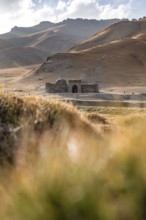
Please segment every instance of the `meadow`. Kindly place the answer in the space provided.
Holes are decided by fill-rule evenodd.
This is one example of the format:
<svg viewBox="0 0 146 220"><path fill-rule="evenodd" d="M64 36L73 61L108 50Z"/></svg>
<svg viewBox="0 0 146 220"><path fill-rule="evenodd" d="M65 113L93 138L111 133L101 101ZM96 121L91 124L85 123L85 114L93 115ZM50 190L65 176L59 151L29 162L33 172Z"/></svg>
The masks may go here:
<svg viewBox="0 0 146 220"><path fill-rule="evenodd" d="M30 220L96 220L142 220L146 219L146 137L146 110L137 108L129 108L96 107L98 108L87 107L77 108L70 104L62 102L49 100L33 96L20 98L11 94L6 95L1 91L0 98L0 206L0 219L5 220L21 220L25 219Z"/></svg>

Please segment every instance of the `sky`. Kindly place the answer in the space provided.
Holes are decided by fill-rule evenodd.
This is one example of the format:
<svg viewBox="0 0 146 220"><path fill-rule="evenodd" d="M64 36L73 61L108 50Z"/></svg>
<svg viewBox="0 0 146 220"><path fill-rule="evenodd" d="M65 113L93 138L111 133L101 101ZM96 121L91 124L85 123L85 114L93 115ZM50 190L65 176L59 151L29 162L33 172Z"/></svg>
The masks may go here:
<svg viewBox="0 0 146 220"><path fill-rule="evenodd" d="M100 19L123 18L130 18L128 19L136 18L140 18L146 15L146 0L0 0L0 33L4 33L10 31L12 27L17 26L23 27L32 26L41 22L42 21L50 21L55 23L63 20L69 18L82 18L95 19L100 20Z"/></svg>

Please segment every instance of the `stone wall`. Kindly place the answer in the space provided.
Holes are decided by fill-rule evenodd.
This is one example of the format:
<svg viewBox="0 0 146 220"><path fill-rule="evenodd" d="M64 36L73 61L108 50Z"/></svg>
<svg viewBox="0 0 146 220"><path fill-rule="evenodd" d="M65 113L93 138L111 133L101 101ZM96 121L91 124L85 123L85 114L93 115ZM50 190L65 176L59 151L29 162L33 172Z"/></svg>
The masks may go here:
<svg viewBox="0 0 146 220"><path fill-rule="evenodd" d="M46 83L46 92L51 93L67 93L67 87L64 85L54 84L50 83Z"/></svg>
<svg viewBox="0 0 146 220"><path fill-rule="evenodd" d="M50 83L46 83L46 92L51 93L98 93L99 91L98 86L99 85L95 83L91 84L82 84L82 81L80 80L69 80L67 85L67 83L66 80L62 79L60 79L54 84Z"/></svg>
<svg viewBox="0 0 146 220"><path fill-rule="evenodd" d="M99 92L98 85L99 84L83 84L82 86L81 84L81 89L82 93L98 93Z"/></svg>

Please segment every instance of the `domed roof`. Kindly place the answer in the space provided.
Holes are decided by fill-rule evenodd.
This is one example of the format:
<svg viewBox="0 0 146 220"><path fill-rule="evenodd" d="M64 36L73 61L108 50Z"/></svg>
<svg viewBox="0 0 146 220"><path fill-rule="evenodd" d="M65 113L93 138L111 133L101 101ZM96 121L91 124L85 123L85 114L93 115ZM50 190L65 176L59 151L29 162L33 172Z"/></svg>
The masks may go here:
<svg viewBox="0 0 146 220"><path fill-rule="evenodd" d="M56 83L57 84L66 84L67 83L65 79L61 78L57 80Z"/></svg>

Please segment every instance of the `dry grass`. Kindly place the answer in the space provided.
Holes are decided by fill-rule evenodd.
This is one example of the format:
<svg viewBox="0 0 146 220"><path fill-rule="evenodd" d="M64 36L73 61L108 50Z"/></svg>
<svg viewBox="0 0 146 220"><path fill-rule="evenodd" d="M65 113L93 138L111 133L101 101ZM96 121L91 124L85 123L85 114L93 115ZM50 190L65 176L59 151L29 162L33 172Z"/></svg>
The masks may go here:
<svg viewBox="0 0 146 220"><path fill-rule="evenodd" d="M1 142L0 146L1 158L4 156L4 162L6 158L10 163L15 162L15 157L17 149L21 148L20 145L27 145L27 149L28 147L33 145L36 150L41 144L42 139L47 136L53 138L58 146L63 145L67 145L67 143L78 136L80 136L80 146L87 141L87 136L89 132L92 137L95 143L97 136L100 136L87 119L81 114L71 105L65 103L52 100L48 101L42 98L32 97L26 97L20 98L16 96L10 95L5 95L1 92L0 99L0 137ZM1 159L1 164L3 160Z"/></svg>
<svg viewBox="0 0 146 220"><path fill-rule="evenodd" d="M136 219L144 220L146 217L146 179L145 170L146 140L145 136L146 128L145 124L146 120L145 115L139 114L130 117L122 115L122 119L117 121L118 124L113 125L108 116L108 120L100 116L96 113L86 113L80 112L72 106L64 103L48 101L44 99L32 98L25 98L21 99L12 95L6 96L1 93L0 111L1 123L0 136L1 140L0 145L0 155L4 152L11 152L10 149L15 149L13 152L13 162L8 166L3 162L0 168L0 192L1 196L0 203L0 219L22 220L25 219L32 220L36 219L59 220L70 220L79 219L90 220L94 219L105 220L138 220ZM106 135L100 130L97 131L95 124L106 128L109 124L112 128L110 135ZM6 129L8 133L8 138L2 133L2 129ZM8 139L7 148L5 148L5 144ZM9 162L5 156L5 162Z"/></svg>
<svg viewBox="0 0 146 220"><path fill-rule="evenodd" d="M138 114L145 115L146 113L146 109L144 108L137 108L135 107L136 108L121 107L123 106L119 107L102 107L86 106L78 108L85 112L94 113L96 113L101 114L106 116L107 115L122 116L131 115Z"/></svg>

